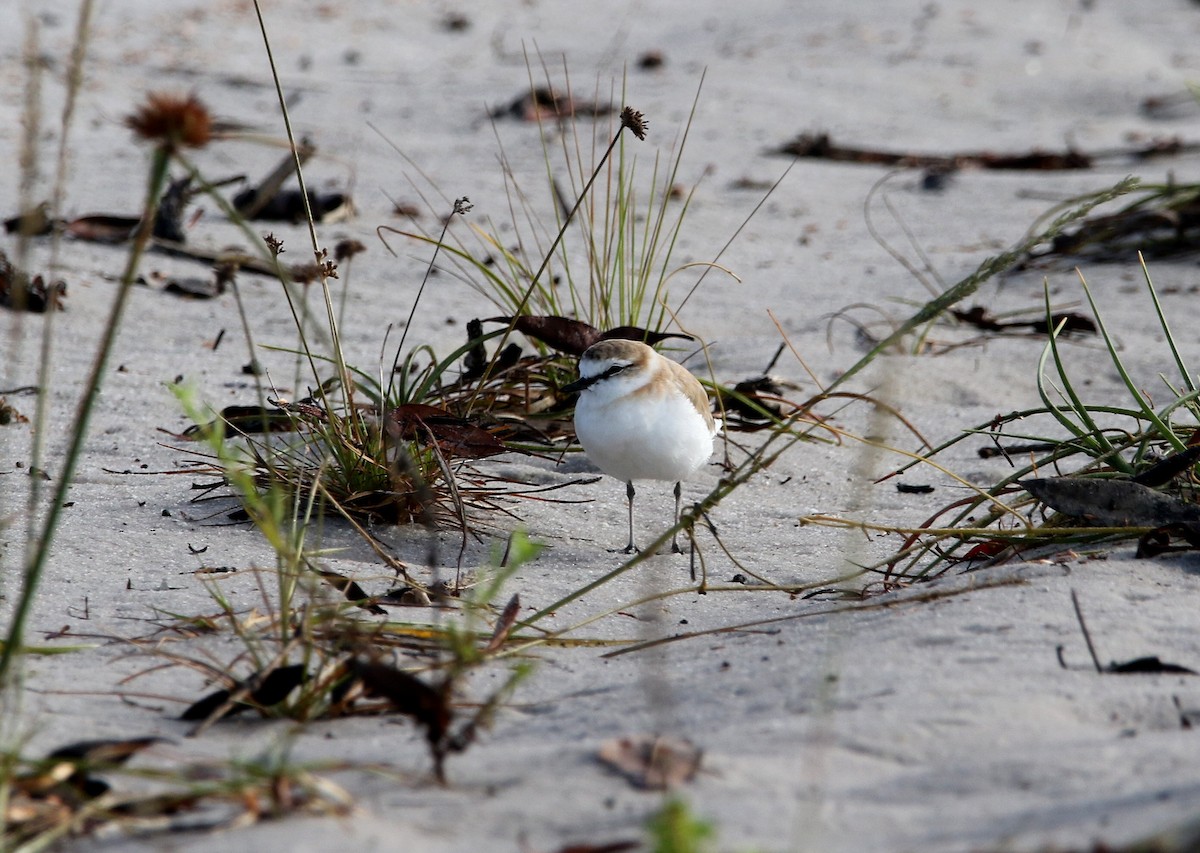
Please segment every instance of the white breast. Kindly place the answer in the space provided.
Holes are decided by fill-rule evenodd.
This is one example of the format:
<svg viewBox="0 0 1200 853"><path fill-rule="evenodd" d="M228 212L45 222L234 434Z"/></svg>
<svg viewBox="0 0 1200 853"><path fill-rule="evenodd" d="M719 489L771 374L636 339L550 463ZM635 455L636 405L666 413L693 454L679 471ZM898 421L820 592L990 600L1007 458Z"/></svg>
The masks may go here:
<svg viewBox="0 0 1200 853"><path fill-rule="evenodd" d="M706 420L686 397L672 389L660 394L636 393L636 383L607 380L582 394L576 407L576 432L589 458L605 473L624 481L651 479L677 481L686 479L707 461L713 451L714 434Z"/></svg>

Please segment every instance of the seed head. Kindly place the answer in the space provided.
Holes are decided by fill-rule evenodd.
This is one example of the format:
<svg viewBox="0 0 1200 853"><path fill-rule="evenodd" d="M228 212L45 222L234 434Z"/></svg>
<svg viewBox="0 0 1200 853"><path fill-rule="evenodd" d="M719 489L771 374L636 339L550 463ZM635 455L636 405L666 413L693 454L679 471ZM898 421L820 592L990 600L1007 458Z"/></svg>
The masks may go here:
<svg viewBox="0 0 1200 853"><path fill-rule="evenodd" d="M125 123L137 136L172 150L182 146L193 147L203 147L210 141L212 133L212 118L206 106L193 94L186 96L151 92L133 114L126 117Z"/></svg>
<svg viewBox="0 0 1200 853"><path fill-rule="evenodd" d="M643 113L634 110L627 105L622 111L620 117L621 125L629 130L640 140L644 140L648 127L648 123L645 119Z"/></svg>

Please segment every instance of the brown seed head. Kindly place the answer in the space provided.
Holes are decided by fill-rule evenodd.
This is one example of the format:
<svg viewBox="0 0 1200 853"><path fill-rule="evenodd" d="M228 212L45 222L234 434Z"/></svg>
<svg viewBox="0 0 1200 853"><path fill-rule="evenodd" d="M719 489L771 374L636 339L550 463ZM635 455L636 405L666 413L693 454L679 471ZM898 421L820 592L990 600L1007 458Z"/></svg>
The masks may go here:
<svg viewBox="0 0 1200 853"><path fill-rule="evenodd" d="M648 123L641 112L633 110L631 107L627 106L622 110L620 118L622 126L629 129L639 140L644 140L648 127Z"/></svg>
<svg viewBox="0 0 1200 853"><path fill-rule="evenodd" d="M172 94L150 92L145 101L132 115L126 117L125 124L139 137L171 149L182 146L203 147L210 141L212 133L212 118L207 108L194 94L183 96Z"/></svg>
<svg viewBox="0 0 1200 853"><path fill-rule="evenodd" d="M335 259L339 262L350 258L359 253L366 251L366 246L360 241L353 239L345 239L335 244Z"/></svg>

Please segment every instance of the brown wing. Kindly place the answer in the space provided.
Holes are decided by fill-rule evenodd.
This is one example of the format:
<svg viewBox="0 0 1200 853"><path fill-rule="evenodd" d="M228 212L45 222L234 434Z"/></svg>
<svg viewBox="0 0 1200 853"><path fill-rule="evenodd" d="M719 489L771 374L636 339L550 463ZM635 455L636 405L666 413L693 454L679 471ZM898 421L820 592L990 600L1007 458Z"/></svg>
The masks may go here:
<svg viewBox="0 0 1200 853"><path fill-rule="evenodd" d="M710 403L706 391L699 381L685 368L673 360L664 358L670 372L670 376L675 385L691 402L697 411L702 414L710 431L715 433L715 423L711 413Z"/></svg>

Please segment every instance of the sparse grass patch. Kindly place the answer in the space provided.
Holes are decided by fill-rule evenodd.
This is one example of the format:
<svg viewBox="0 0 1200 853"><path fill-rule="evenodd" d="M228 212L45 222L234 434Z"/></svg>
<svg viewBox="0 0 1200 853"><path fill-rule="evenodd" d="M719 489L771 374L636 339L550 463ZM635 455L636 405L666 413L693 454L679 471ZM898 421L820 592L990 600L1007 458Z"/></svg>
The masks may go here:
<svg viewBox="0 0 1200 853"><path fill-rule="evenodd" d="M1128 373L1111 332L1097 310L1086 280L1080 275L1081 286L1094 315L1110 363L1120 377L1128 397L1125 402L1087 401L1060 343L1061 322L1051 332L1037 366L1037 387L1043 405L1003 415L958 435L898 469L896 473L926 463L945 473L936 457L967 440L985 438L993 442L984 455L1007 458L1013 471L989 488L978 487L958 478L971 494L939 509L921 525L902 527L821 516L809 517L808 521L903 536L903 543L887 560L871 568L880 574L884 587L940 575L958 563L977 566L1028 554L1035 549L1087 548L1140 537L1139 553L1148 554L1174 548L1172 539L1182 539L1188 548L1200 545L1194 527L1200 519L1194 498L1193 473L1200 455L1200 392L1177 344L1144 264L1146 289L1165 339L1164 360L1174 366L1174 378L1162 373L1159 395L1141 388Z"/></svg>

